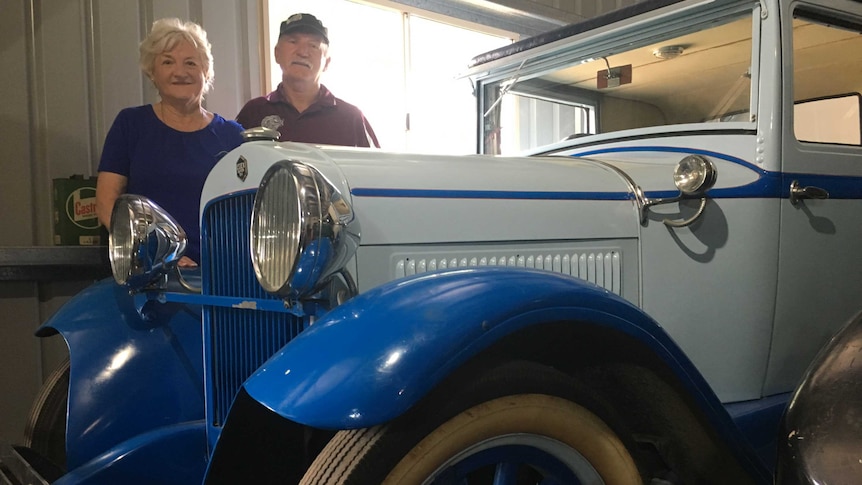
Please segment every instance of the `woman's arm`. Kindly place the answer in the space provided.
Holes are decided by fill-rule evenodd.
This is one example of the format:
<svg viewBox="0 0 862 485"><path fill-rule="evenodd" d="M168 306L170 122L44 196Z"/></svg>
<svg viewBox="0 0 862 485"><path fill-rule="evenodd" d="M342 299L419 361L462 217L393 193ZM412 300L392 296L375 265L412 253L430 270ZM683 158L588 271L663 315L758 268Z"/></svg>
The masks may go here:
<svg viewBox="0 0 862 485"><path fill-rule="evenodd" d="M125 192L128 180L125 176L110 172L100 172L97 179L96 196L96 209L99 220L107 229L110 229L110 222L113 209L114 203L119 196ZM181 267L194 267L198 264L188 257L183 255L178 264Z"/></svg>
<svg viewBox="0 0 862 485"><path fill-rule="evenodd" d="M110 172L99 172L96 190L96 209L99 221L108 229L110 229L110 221L114 203L119 196L125 192L128 180L126 176Z"/></svg>

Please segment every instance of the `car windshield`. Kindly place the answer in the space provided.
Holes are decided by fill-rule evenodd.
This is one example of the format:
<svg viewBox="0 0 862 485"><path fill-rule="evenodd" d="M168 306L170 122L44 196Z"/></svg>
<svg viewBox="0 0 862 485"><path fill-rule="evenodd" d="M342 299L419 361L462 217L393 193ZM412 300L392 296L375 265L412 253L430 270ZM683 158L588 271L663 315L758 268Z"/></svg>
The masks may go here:
<svg viewBox="0 0 862 485"><path fill-rule="evenodd" d="M752 20L749 11L703 25L680 26L673 32L606 48L586 55L576 53L563 62L553 62L555 67L526 74L519 71L506 79L486 84L483 90L483 117L484 153L510 154L580 136L641 128L695 123L752 122L751 108Z"/></svg>

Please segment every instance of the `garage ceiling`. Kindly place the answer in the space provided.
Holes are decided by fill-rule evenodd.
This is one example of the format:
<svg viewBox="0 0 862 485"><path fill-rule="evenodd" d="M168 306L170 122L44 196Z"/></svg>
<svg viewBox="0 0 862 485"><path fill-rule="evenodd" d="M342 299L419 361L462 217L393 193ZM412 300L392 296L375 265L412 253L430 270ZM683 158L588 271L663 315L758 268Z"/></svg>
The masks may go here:
<svg viewBox="0 0 862 485"><path fill-rule="evenodd" d="M390 0L396 3L439 14L460 19L503 30L520 34L522 38L534 36L584 19L581 15L570 13L529 0Z"/></svg>

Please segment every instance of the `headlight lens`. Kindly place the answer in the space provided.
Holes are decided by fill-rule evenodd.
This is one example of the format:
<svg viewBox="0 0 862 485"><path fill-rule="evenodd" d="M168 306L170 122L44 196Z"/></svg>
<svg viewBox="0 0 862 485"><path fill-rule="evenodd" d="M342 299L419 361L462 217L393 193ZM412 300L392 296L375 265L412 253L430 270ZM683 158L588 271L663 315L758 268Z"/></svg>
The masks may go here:
<svg viewBox="0 0 862 485"><path fill-rule="evenodd" d="M277 293L287 284L296 264L303 231L303 215L300 211L301 202L299 199L301 190L299 186L302 183L289 167L280 168L277 164L266 174L257 193L253 209L251 231L251 244L253 264L257 278L267 292ZM316 188L311 187L311 192L316 192Z"/></svg>
<svg viewBox="0 0 862 485"><path fill-rule="evenodd" d="M351 208L332 184L313 167L297 161L282 161L272 166L264 176L255 198L251 224L251 256L256 276L265 291L291 298L299 298L313 293L352 256L358 244L358 227Z"/></svg>
<svg viewBox="0 0 862 485"><path fill-rule="evenodd" d="M677 187L683 194L692 195L703 193L714 185L716 178L716 171L713 164L704 157L697 155L688 155L680 161L675 169L673 176L674 182Z"/></svg>
<svg viewBox="0 0 862 485"><path fill-rule="evenodd" d="M123 193L115 202L111 219L111 229L109 235L109 253L114 279L120 284L137 289L145 287L172 269L184 253L187 243L186 233L172 217L154 202L142 196Z"/></svg>

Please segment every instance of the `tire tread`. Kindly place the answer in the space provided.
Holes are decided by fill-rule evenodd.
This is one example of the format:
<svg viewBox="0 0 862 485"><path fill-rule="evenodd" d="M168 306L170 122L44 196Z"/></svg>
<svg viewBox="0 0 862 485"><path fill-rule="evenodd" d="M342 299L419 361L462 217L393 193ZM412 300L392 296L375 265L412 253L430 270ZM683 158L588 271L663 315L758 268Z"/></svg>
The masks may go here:
<svg viewBox="0 0 862 485"><path fill-rule="evenodd" d="M349 473L354 467L356 463L362 463L362 458L366 456L383 434L383 427L348 430L337 433L320 454L307 472L300 485L347 485L351 482Z"/></svg>

